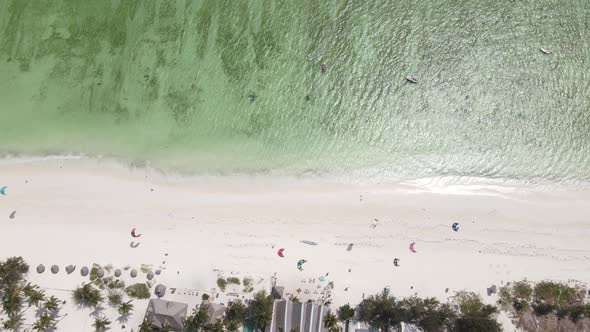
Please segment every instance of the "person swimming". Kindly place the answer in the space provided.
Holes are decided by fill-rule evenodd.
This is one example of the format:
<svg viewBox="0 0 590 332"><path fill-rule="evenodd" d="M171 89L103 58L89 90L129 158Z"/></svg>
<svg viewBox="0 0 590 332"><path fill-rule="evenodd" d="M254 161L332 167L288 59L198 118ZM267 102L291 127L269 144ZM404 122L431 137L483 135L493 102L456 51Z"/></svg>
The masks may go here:
<svg viewBox="0 0 590 332"><path fill-rule="evenodd" d="M324 62L322 65L321 63L321 69L322 73L325 73L327 70L327 66Z"/></svg>

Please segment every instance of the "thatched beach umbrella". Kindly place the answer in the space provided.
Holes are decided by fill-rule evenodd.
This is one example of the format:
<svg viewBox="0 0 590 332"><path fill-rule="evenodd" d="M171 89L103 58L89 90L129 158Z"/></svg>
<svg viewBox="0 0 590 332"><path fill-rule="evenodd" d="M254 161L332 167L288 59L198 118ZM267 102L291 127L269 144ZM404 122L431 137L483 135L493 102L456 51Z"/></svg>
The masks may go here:
<svg viewBox="0 0 590 332"><path fill-rule="evenodd" d="M130 275L133 279L134 278L137 276L137 270L133 269L132 271L131 269Z"/></svg>
<svg viewBox="0 0 590 332"><path fill-rule="evenodd" d="M96 276L99 278L103 278L104 276L104 270L102 268L98 268L96 272Z"/></svg>
<svg viewBox="0 0 590 332"><path fill-rule="evenodd" d="M43 264L39 264L36 269L37 273L42 274L45 270L45 266Z"/></svg>
<svg viewBox="0 0 590 332"><path fill-rule="evenodd" d="M119 277L121 276L121 271L120 269L116 269L114 272L114 276L118 278Z"/></svg>
<svg viewBox="0 0 590 332"><path fill-rule="evenodd" d="M154 273L150 271L150 272L147 273L147 278L148 280L152 280L154 277Z"/></svg>
<svg viewBox="0 0 590 332"><path fill-rule="evenodd" d="M88 275L89 274L89 270L88 267L84 266L80 271L82 276L84 277Z"/></svg>
<svg viewBox="0 0 590 332"><path fill-rule="evenodd" d="M155 295L159 297L163 297L164 296L166 291L166 287L162 284L158 284L155 289Z"/></svg>
<svg viewBox="0 0 590 332"><path fill-rule="evenodd" d="M68 265L65 269L67 273L67 274L71 274L75 269L75 266L71 265Z"/></svg>
<svg viewBox="0 0 590 332"><path fill-rule="evenodd" d="M59 271L59 267L56 265L52 265L51 270L51 271L53 274L57 274Z"/></svg>

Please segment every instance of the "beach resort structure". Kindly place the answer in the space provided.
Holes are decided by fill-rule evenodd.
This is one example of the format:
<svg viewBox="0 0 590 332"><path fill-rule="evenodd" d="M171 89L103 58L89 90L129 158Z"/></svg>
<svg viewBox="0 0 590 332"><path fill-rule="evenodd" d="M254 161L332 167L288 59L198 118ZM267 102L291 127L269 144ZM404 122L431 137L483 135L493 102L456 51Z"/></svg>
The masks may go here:
<svg viewBox="0 0 590 332"><path fill-rule="evenodd" d="M146 318L154 328L160 328L169 327L176 331L180 331L183 330L183 322L186 317L188 305L187 304L178 302L162 300L163 299L150 299L146 313Z"/></svg>
<svg viewBox="0 0 590 332"><path fill-rule="evenodd" d="M329 312L329 308L326 306L308 302L308 303L293 302L289 300L275 300L273 307L273 313L269 332L291 331L295 330L301 332L325 332L326 330L323 325L323 317Z"/></svg>
<svg viewBox="0 0 590 332"><path fill-rule="evenodd" d="M213 325L218 321L221 320L223 321L226 307L222 304L211 302L207 300L202 302L201 306L205 306L207 309L208 319L205 325L205 326L209 327Z"/></svg>

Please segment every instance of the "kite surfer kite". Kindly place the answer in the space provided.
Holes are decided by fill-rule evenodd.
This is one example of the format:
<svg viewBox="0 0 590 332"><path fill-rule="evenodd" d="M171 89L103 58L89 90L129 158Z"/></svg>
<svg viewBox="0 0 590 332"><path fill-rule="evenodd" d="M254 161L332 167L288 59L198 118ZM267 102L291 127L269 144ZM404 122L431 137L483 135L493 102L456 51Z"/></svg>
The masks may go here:
<svg viewBox="0 0 590 332"><path fill-rule="evenodd" d="M141 234L136 234L136 228L132 228L131 232L131 236L135 238L137 238L141 236Z"/></svg>

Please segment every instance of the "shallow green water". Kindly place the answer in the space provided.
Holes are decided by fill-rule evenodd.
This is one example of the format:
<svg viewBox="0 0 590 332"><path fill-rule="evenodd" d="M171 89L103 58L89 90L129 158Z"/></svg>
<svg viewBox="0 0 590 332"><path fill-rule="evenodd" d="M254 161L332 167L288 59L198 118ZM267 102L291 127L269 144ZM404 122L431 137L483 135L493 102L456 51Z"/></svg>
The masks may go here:
<svg viewBox="0 0 590 332"><path fill-rule="evenodd" d="M281 172L291 174L354 174L359 176L402 179L430 176L488 177L527 180L573 181L590 179L590 2L582 0L558 1L447 1L440 3L409 1L284 0L88 1L0 0L0 152L29 154L78 153L107 155L200 173ZM412 73L420 83L408 84L403 77ZM329 65L326 74L320 71L321 62ZM552 50L551 56L541 53L540 47Z"/></svg>

